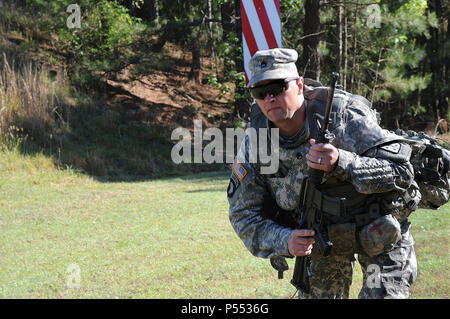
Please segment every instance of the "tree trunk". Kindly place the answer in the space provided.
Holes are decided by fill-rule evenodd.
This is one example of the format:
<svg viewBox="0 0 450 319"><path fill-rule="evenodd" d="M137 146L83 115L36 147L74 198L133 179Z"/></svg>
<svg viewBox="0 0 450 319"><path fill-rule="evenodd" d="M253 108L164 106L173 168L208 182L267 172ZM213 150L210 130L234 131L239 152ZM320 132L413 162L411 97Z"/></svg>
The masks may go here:
<svg viewBox="0 0 450 319"><path fill-rule="evenodd" d="M305 17L303 26L304 34L302 60L303 72L303 76L317 80L319 80L320 70L319 72L320 63L318 50L319 38L319 33L321 28L320 19L320 2L316 0L305 0L304 6L305 12Z"/></svg>
<svg viewBox="0 0 450 319"><path fill-rule="evenodd" d="M202 82L201 65L200 38L199 40L200 33L197 27L192 27L190 30L191 32L189 37L191 50L192 60L191 69L188 78L199 84ZM191 0L185 1L186 7L188 11L186 12L192 12ZM194 16L190 14L189 18L189 22L194 22Z"/></svg>
<svg viewBox="0 0 450 319"><path fill-rule="evenodd" d="M127 6L129 10L130 15L133 16L135 15L135 9L134 4L132 0L128 0L127 2Z"/></svg>
<svg viewBox="0 0 450 319"><path fill-rule="evenodd" d="M450 43L450 34L448 28L445 31L445 26L448 22L449 18L448 13L448 4L443 4L441 0L427 0L428 11L435 13L438 20L438 28L429 27L431 38L422 40L428 45L426 45L428 61L427 72L432 73L432 79L427 89L422 92L422 100L424 104L430 106L433 111L433 121L440 117L445 117L448 110L448 103L447 99L450 94L448 83L449 62L450 58L448 55L448 43Z"/></svg>
<svg viewBox="0 0 450 319"><path fill-rule="evenodd" d="M246 88L242 86L238 77L235 77L235 95L241 96L239 98L235 100L235 104L234 115L236 115L241 119L248 122L250 119L250 115L252 102L252 98L243 98L242 96L245 96ZM241 13L240 0L234 0L234 15L235 21L234 30L239 40L237 45L242 46L242 34ZM236 72L240 73L244 73L244 62L242 54L237 54L234 58L235 63L236 67ZM241 51L234 50L235 54L236 53Z"/></svg>
<svg viewBox="0 0 450 319"><path fill-rule="evenodd" d="M189 75L189 79L192 80L197 83L200 84L202 83L201 64L200 44L198 39L193 39L192 46L192 63L191 70Z"/></svg>
<svg viewBox="0 0 450 319"><path fill-rule="evenodd" d="M232 18L234 15L234 4L232 0L227 0L229 1L224 2L220 5L223 33L223 37L224 41L227 41L230 34L230 33L234 31L233 25L231 24L232 20ZM231 65L230 65L226 63L225 62L223 70L224 74L230 73L231 69ZM240 21L236 22L240 24Z"/></svg>
<svg viewBox="0 0 450 319"><path fill-rule="evenodd" d="M343 6L339 3L338 2L337 27L338 48L337 58L338 70L340 74L340 82L342 83L343 76L342 72L343 64L342 62L343 58Z"/></svg>
<svg viewBox="0 0 450 319"><path fill-rule="evenodd" d="M16 0L16 5L20 7L26 7L26 0ZM1 8L1 4L0 6Z"/></svg>
<svg viewBox="0 0 450 319"><path fill-rule="evenodd" d="M149 22L154 24L155 26L159 27L159 0L152 0L148 1L148 7L145 8L148 10L148 16Z"/></svg>
<svg viewBox="0 0 450 319"><path fill-rule="evenodd" d="M354 92L355 89L354 84L357 80L355 78L357 70L357 22L359 10L358 5L355 10L354 16L353 29L353 55L352 64L351 79L350 88L351 92Z"/></svg>
<svg viewBox="0 0 450 319"><path fill-rule="evenodd" d="M212 4L211 0L208 0L207 3L207 13L208 13L207 15L208 19L212 19L213 15L212 17ZM208 22L208 30L210 33L212 38L212 22Z"/></svg>
<svg viewBox="0 0 450 319"><path fill-rule="evenodd" d="M242 32L241 17L241 13L240 0L234 0L234 14L235 20L234 31L236 34L239 40L238 45L242 45ZM244 72L244 65L243 56L244 55L240 54L236 56L235 56L234 60L236 65L236 71L239 72Z"/></svg>
<svg viewBox="0 0 450 319"><path fill-rule="evenodd" d="M233 30L233 26L229 23L232 21L233 12L234 14L233 7L234 3L230 0L228 1L223 2L220 4L221 18L222 22L223 20L222 27L225 35L227 35Z"/></svg>
<svg viewBox="0 0 450 319"><path fill-rule="evenodd" d="M347 88L347 78L348 58L347 59L348 52L348 41L347 43L348 35L348 27L347 10L344 6L343 12L344 16L344 41L343 46L344 44L344 50L343 54L344 54L343 58L344 60L343 65L344 63L343 80L343 86L344 92Z"/></svg>

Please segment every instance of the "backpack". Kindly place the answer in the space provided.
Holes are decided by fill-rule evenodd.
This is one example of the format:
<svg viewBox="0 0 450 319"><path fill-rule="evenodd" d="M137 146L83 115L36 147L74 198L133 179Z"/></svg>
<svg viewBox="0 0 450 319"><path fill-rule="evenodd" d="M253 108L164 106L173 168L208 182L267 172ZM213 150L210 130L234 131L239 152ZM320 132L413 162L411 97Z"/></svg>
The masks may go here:
<svg viewBox="0 0 450 319"><path fill-rule="evenodd" d="M417 132L410 130L406 132L398 128L395 133L404 138L404 140L412 146L412 153L410 161L413 166L415 175L415 180L418 185L422 197L419 203L419 208L433 209L437 209L448 202L450 185L449 177L450 155L450 151L439 144L439 140L431 137L422 132Z"/></svg>

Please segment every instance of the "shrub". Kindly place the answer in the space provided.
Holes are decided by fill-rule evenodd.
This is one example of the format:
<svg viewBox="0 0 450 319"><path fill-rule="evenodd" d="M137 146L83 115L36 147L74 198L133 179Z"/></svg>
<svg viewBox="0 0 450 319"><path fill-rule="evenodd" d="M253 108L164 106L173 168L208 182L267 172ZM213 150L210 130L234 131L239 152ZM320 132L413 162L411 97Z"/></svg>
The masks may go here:
<svg viewBox="0 0 450 319"><path fill-rule="evenodd" d="M12 135L26 135L30 137L41 145L49 145L51 139L57 130L64 127L68 122L65 118L66 92L64 85L65 80L63 74L58 74L54 77L53 73L46 68L34 65L31 61L16 63L13 59L8 61L7 55L4 52L0 58L0 141ZM20 131L13 130L14 126L20 128Z"/></svg>

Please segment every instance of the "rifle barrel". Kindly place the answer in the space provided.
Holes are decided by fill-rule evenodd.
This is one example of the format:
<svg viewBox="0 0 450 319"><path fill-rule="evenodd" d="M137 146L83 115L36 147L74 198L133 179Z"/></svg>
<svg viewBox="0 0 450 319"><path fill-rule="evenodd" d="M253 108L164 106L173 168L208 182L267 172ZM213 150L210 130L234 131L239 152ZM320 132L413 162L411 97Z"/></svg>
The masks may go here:
<svg viewBox="0 0 450 319"><path fill-rule="evenodd" d="M329 122L330 112L331 114L331 107L335 89L336 83L339 77L339 73L333 71L331 77L330 81L330 85L328 97L326 106L327 106L325 111L324 118L324 126L323 131L327 130Z"/></svg>

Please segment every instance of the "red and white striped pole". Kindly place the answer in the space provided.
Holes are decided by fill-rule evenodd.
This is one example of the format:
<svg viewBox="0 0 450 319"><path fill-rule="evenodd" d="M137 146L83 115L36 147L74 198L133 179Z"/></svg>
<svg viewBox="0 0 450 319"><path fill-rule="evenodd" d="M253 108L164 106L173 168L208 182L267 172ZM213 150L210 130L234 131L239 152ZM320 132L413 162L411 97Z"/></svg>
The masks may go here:
<svg viewBox="0 0 450 319"><path fill-rule="evenodd" d="M241 12L244 65L246 80L246 85L249 81L251 75L248 68L248 63L251 57L259 50L263 50L281 47L281 32L280 9L280 5L279 0L241 0Z"/></svg>

